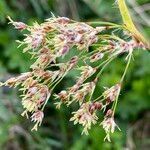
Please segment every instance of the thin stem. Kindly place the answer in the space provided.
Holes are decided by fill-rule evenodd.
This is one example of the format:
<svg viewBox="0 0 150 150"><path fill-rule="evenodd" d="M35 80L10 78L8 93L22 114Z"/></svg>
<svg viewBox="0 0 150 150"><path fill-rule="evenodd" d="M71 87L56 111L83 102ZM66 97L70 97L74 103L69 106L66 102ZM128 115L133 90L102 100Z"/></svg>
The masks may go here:
<svg viewBox="0 0 150 150"><path fill-rule="evenodd" d="M52 93L54 89L61 81L66 75L68 72L67 70L65 74L64 72L64 74L54 86L52 87L51 92ZM43 111L51 95L52 94L50 94L44 104L42 108L42 112Z"/></svg>
<svg viewBox="0 0 150 150"><path fill-rule="evenodd" d="M98 78L106 67L115 57L112 57L108 59L99 65L98 68L101 66L105 63L106 63L102 68L98 74L97 74L96 78Z"/></svg>
<svg viewBox="0 0 150 150"><path fill-rule="evenodd" d="M121 88L119 88L116 99L112 107L113 111L112 117L113 116L114 117L115 112L118 102L118 100Z"/></svg>
<svg viewBox="0 0 150 150"><path fill-rule="evenodd" d="M79 58L80 60L84 60L82 59L85 58L90 55L94 54L95 52L100 51L98 49L96 50L92 50L94 51L88 52L88 53L84 55Z"/></svg>
<svg viewBox="0 0 150 150"><path fill-rule="evenodd" d="M43 111L48 101L51 96L51 91L47 97L46 101L45 101L44 105L43 105L41 110Z"/></svg>
<svg viewBox="0 0 150 150"><path fill-rule="evenodd" d="M105 68L114 58L115 57L111 58L110 58L105 61L98 66L99 67L106 62L106 63L97 75L95 79L98 80L98 78ZM90 96L89 101L92 99L93 94L95 90L96 84L95 87L94 87Z"/></svg>
<svg viewBox="0 0 150 150"><path fill-rule="evenodd" d="M89 100L90 102L92 99L92 97L94 93L96 85L96 82L92 90Z"/></svg>
<svg viewBox="0 0 150 150"><path fill-rule="evenodd" d="M124 79L130 64L132 56L132 52L130 55L129 53L129 58L124 72L120 81L120 83L121 85ZM114 116L118 102L118 100L121 88L119 88L115 102L114 102L112 107L113 111L112 117L113 116Z"/></svg>
<svg viewBox="0 0 150 150"><path fill-rule="evenodd" d="M98 100L104 96L102 95L98 97L94 100L92 101L94 102ZM104 98L99 101L101 101L105 100L105 98Z"/></svg>
<svg viewBox="0 0 150 150"><path fill-rule="evenodd" d="M64 74L53 87L52 90L58 85L67 74L69 70L67 70Z"/></svg>
<svg viewBox="0 0 150 150"><path fill-rule="evenodd" d="M44 104L42 108L42 112L43 111L51 95L51 94L56 86L57 86L66 75L68 73L69 69L63 74L63 75L52 88L51 91L52 92L48 95L47 99Z"/></svg>
<svg viewBox="0 0 150 150"><path fill-rule="evenodd" d="M104 39L104 38L108 39L112 39L122 42L126 42L124 40L117 36L113 35L109 35L105 34L106 35L98 35L98 37L100 37Z"/></svg>
<svg viewBox="0 0 150 150"><path fill-rule="evenodd" d="M106 22L96 21L94 22L86 22L87 24L94 25L107 25L117 27L119 26L120 28L122 25L117 24L109 22Z"/></svg>
<svg viewBox="0 0 150 150"><path fill-rule="evenodd" d="M132 52L130 55L129 53L129 58L124 72L120 81L120 83L122 83L124 79L130 64L132 56Z"/></svg>

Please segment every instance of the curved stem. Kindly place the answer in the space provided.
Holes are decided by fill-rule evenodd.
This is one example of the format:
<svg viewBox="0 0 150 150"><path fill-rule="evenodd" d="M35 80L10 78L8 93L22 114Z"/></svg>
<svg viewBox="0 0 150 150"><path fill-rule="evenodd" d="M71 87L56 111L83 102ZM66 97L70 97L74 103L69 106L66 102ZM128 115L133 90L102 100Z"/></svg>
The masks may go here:
<svg viewBox="0 0 150 150"><path fill-rule="evenodd" d="M120 83L121 85L124 79L130 64L132 56L132 52L130 55L129 53L129 58L124 72L120 81ZM114 116L118 102L118 100L121 88L119 88L116 99L115 100L112 107L113 111L112 117L113 116Z"/></svg>
<svg viewBox="0 0 150 150"><path fill-rule="evenodd" d="M113 116L114 117L115 112L118 102L118 100L121 88L119 88L116 99L112 107L113 111L112 117Z"/></svg>
<svg viewBox="0 0 150 150"><path fill-rule="evenodd" d="M92 97L94 93L96 86L96 84L95 84L92 90L89 100L90 102L92 99Z"/></svg>
<svg viewBox="0 0 150 150"><path fill-rule="evenodd" d="M104 65L100 71L97 75L96 78L98 78L106 67L115 57L112 57L108 59L100 64L97 68L98 68L104 64Z"/></svg>
<svg viewBox="0 0 150 150"><path fill-rule="evenodd" d="M109 39L113 39L121 42L125 42L125 41L117 36L113 35L103 34L105 35L98 35L99 37Z"/></svg>
<svg viewBox="0 0 150 150"><path fill-rule="evenodd" d="M64 74L56 83L56 85L55 83L51 90L51 92L48 96L41 110L43 111L51 95L51 94L56 86L60 83L63 78L65 77L69 70L67 70Z"/></svg>
<svg viewBox="0 0 150 150"><path fill-rule="evenodd" d="M106 98L101 99L103 96L102 94L101 96L100 96L93 100L93 102L95 102L100 99L102 100L99 101L104 101L105 99Z"/></svg>
<svg viewBox="0 0 150 150"><path fill-rule="evenodd" d="M132 56L132 52L130 55L129 53L129 58L124 72L120 81L120 83L122 83L124 79L130 64Z"/></svg>
<svg viewBox="0 0 150 150"><path fill-rule="evenodd" d="M105 25L114 26L119 27L117 26L121 27L121 25L109 22L98 21L95 21L91 22L86 22L87 24L94 25Z"/></svg>
<svg viewBox="0 0 150 150"><path fill-rule="evenodd" d="M98 66L98 68L105 63L106 63L102 68L98 74L97 75L95 79L96 79L97 82L98 78L103 71L106 67L114 58L113 56L112 58L110 58L105 61ZM96 84L95 87L94 87L90 96L89 101L92 99L93 94L95 90ZM99 99L98 97L96 100ZM100 95L100 97L101 97L101 96Z"/></svg>
<svg viewBox="0 0 150 150"><path fill-rule="evenodd" d="M45 101L44 105L43 105L41 110L43 111L48 101L51 96L51 91L47 97L46 101Z"/></svg>

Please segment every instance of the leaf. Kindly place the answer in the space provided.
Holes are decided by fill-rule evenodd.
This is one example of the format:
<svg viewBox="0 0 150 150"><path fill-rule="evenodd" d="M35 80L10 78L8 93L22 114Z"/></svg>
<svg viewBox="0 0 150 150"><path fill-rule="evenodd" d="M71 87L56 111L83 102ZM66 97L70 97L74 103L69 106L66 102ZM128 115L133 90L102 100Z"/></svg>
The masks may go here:
<svg viewBox="0 0 150 150"><path fill-rule="evenodd" d="M123 21L125 25L125 28L129 31L130 31L132 35L133 35L136 40L142 42L145 46L149 48L150 46L150 45L147 41L137 29L134 24L131 17L125 2L125 0L118 0L118 4L121 14Z"/></svg>

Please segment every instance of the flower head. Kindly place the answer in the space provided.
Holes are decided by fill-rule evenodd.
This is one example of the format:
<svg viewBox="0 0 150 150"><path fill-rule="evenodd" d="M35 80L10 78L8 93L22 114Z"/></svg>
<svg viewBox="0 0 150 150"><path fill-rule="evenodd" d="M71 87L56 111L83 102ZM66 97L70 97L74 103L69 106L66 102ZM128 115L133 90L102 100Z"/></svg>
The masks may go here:
<svg viewBox="0 0 150 150"><path fill-rule="evenodd" d="M90 57L90 61L93 62L97 61L103 58L104 56L104 54L100 52L94 54Z"/></svg>
<svg viewBox="0 0 150 150"><path fill-rule="evenodd" d="M57 109L60 109L61 104L63 103L67 103L69 99L69 93L66 91L65 90L61 91L59 94L55 94L55 99L60 99L60 102L56 102L55 104Z"/></svg>
<svg viewBox="0 0 150 150"><path fill-rule="evenodd" d="M115 100L117 96L119 91L120 91L121 85L119 84L117 84L115 85L110 88L106 89L106 90L103 94L104 98L106 99L106 103L109 104L109 103L114 101Z"/></svg>
<svg viewBox="0 0 150 150"><path fill-rule="evenodd" d="M81 75L78 82L82 82L81 83L85 80L91 76L96 72L96 68L94 68L90 66L86 65L87 66L81 66L83 67L79 68L81 71Z"/></svg>
<svg viewBox="0 0 150 150"><path fill-rule="evenodd" d="M104 118L105 119L101 122L100 126L101 124L106 133L106 137L103 139L106 140L107 139L110 143L111 139L110 141L110 133L114 133L115 129L116 126L120 131L120 129L115 122L113 117L108 117Z"/></svg>
<svg viewBox="0 0 150 150"><path fill-rule="evenodd" d="M122 39L115 34L110 34L111 31L102 33L103 30L112 29L112 30L117 27L122 27L110 23L109 26L101 26L97 27L81 22L77 22L65 17L55 17L52 13L52 17L48 19L43 23L40 24L36 22L31 26L28 26L22 22L15 22L9 17L10 22L16 29L23 30L27 30L23 41L18 41L20 46L24 45L23 53L24 52L31 54L31 58L33 58L34 62L30 67L30 71L9 79L5 82L0 84L0 86L6 85L4 86L14 87L19 86L19 89L22 93L22 100L21 102L24 109L22 116L26 116L31 115L31 121L36 122L32 130L36 130L41 125L44 115L43 111L53 90L64 78L71 70L77 71L76 83L70 88L68 88L55 95L56 98L61 100L55 103L57 108L60 108L61 104L65 104L68 106L74 102L78 103L79 109L75 112L73 112L73 117L69 120L74 121L74 124L78 123L82 125L84 128L82 133L88 134L88 130L91 128L92 124L96 124L98 119L96 112L106 107L113 102L113 110L108 110L102 123L101 123L106 133L105 139L110 140L110 133L113 133L117 126L114 120L114 115L117 104L118 97L120 93L121 85L120 83L108 88L99 96L93 101L94 95L100 75L106 66L118 55L122 53L128 52L128 56L131 60L132 53L134 48L140 47L144 48L143 44L134 40L130 40ZM120 82L123 80L130 62L128 60L127 66ZM95 62L99 60L103 62L99 64ZM70 52L74 49L77 52ZM112 27L108 28L112 25ZM106 60L102 60L106 58Z"/></svg>
<svg viewBox="0 0 150 150"><path fill-rule="evenodd" d="M40 30L37 30L31 33L31 35L26 35L26 38L24 40L24 45L25 43L28 47L25 48L24 51L25 52L31 49L35 49L39 48L39 46L43 44L45 41L45 35L42 29L38 29Z"/></svg>
<svg viewBox="0 0 150 150"><path fill-rule="evenodd" d="M41 125L44 115L45 114L41 111L39 110L34 113L33 114L31 117L31 121L36 122L36 123L32 129L32 130L36 130L37 132L37 127Z"/></svg>
<svg viewBox="0 0 150 150"><path fill-rule="evenodd" d="M92 124L96 124L98 119L97 115L96 117L96 112L90 112L90 103L88 102L84 103L83 103L79 109L78 111L72 113L75 115L70 119L70 121L74 121L74 124L78 124L77 123L81 124L84 128L82 132L82 135L84 132L87 136L88 132L89 128L90 129Z"/></svg>
<svg viewBox="0 0 150 150"><path fill-rule="evenodd" d="M14 22L8 15L7 19L8 18L10 22L8 23L12 23L10 24L14 25L15 28L19 30L23 30L27 28L27 25L25 23L21 22Z"/></svg>

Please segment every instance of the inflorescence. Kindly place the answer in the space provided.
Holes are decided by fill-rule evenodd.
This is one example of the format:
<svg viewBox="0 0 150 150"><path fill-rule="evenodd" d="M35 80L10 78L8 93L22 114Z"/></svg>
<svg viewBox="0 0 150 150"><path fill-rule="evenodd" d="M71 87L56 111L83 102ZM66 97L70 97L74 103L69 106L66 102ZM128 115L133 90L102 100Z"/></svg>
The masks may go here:
<svg viewBox="0 0 150 150"><path fill-rule="evenodd" d="M129 38L125 40L117 36L112 33L113 29L119 28L118 25L112 24L107 24L102 26L92 27L89 23L77 22L65 17L57 17L53 16L52 18L48 19L42 24L35 23L31 26L21 22L15 22L9 17L10 23L17 29L22 31L26 30L27 32L23 41L16 41L19 43L19 47L23 45L23 52L31 53L31 57L36 61L30 66L30 72L22 73L21 75L9 79L5 82L0 84L1 86L18 87L21 92L23 110L22 116L30 117L35 124L32 130L37 130L41 124L44 116L44 109L50 97L54 96L56 108L60 109L62 104L66 104L68 107L74 103L78 104L79 108L78 110L72 113L73 115L70 120L74 122L74 124L80 124L84 127L82 133L88 134L88 132L92 125L98 123L99 118L97 113L101 112L104 113L104 120L99 124L104 128L106 135L105 139L110 140L110 134L114 132L116 126L119 129L114 120L114 116L122 84L130 62L132 57L133 50L136 48L144 48L143 44L137 41L126 31L124 33ZM105 67L119 55L127 52L126 60L127 64L123 75L118 83L109 88L105 88L103 93L102 93L95 99L93 99L93 95L102 73ZM81 73L73 86L63 90L57 94L53 94L54 89L71 70L77 70ZM73 48L76 48L77 52L69 61L60 63L59 59L65 57ZM96 67L92 67L94 62L98 65ZM126 30L121 27L120 25L120 30ZM92 46L92 51L88 50ZM94 76L94 79L90 78Z"/></svg>

